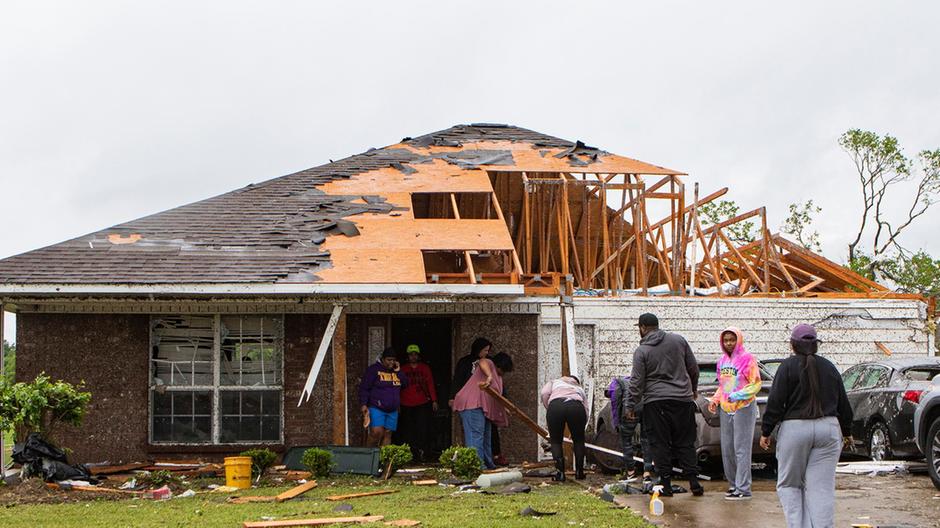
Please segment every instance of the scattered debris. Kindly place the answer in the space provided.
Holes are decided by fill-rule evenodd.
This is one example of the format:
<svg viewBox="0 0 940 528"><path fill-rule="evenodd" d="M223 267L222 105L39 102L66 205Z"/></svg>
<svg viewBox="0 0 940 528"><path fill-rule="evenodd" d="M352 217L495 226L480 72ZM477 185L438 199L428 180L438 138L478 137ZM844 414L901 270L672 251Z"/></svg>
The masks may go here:
<svg viewBox="0 0 940 528"><path fill-rule="evenodd" d="M131 464L117 465L104 465L86 466L92 475L109 475L122 473L126 473L144 468L150 465L149 463L129 463Z"/></svg>
<svg viewBox="0 0 940 528"><path fill-rule="evenodd" d="M353 505L349 504L340 504L333 508L334 513L335 512L345 512L352 511L353 509Z"/></svg>
<svg viewBox="0 0 940 528"><path fill-rule="evenodd" d="M72 491L70 490L78 491L104 493L119 494L139 494L143 492L100 487L87 485L72 485L64 484L62 485L54 483L46 483L46 488L54 490Z"/></svg>
<svg viewBox="0 0 940 528"><path fill-rule="evenodd" d="M479 487L484 488L492 487L519 481L521 481L523 477L521 472L517 470L513 470L509 471L501 471L496 473L482 474L477 478L476 483Z"/></svg>
<svg viewBox="0 0 940 528"><path fill-rule="evenodd" d="M196 495L195 491L191 489L189 489L176 496L176 498L187 498L192 497Z"/></svg>
<svg viewBox="0 0 940 528"><path fill-rule="evenodd" d="M241 491L241 489L233 486L218 486L214 488L210 487L213 493L229 493Z"/></svg>
<svg viewBox="0 0 940 528"><path fill-rule="evenodd" d="M426 486L437 485L438 481L434 479L428 479L426 480L419 480L413 481L413 485L418 486Z"/></svg>
<svg viewBox="0 0 940 528"><path fill-rule="evenodd" d="M541 512L534 509L530 506L523 508L519 513L520 516L526 516L539 517L556 515L558 512Z"/></svg>
<svg viewBox="0 0 940 528"><path fill-rule="evenodd" d="M349 523L371 523L383 520L384 516L378 515L373 516L345 517L293 520L277 521L243 522L243 528L270 528L293 527L312 526Z"/></svg>
<svg viewBox="0 0 940 528"><path fill-rule="evenodd" d="M305 483L284 492L276 496L276 502L283 502L291 499L303 494L317 486L317 482L314 480Z"/></svg>
<svg viewBox="0 0 940 528"><path fill-rule="evenodd" d="M163 486L158 489L146 492L144 495L145 498L149 498L155 500L166 500L172 498L173 495L172 492L168 486Z"/></svg>
<svg viewBox="0 0 940 528"><path fill-rule="evenodd" d="M533 469L524 472L524 476L528 478L547 478L551 477L555 475L556 471L553 467L542 467Z"/></svg>
<svg viewBox="0 0 940 528"><path fill-rule="evenodd" d="M422 523L419 521L408 519L400 519L398 520L385 522L384 524L388 526L393 526L404 527L417 526Z"/></svg>
<svg viewBox="0 0 940 528"><path fill-rule="evenodd" d="M233 504L246 504L250 503L271 502L276 502L276 496L245 496L243 497L229 497L226 502Z"/></svg>
<svg viewBox="0 0 940 528"><path fill-rule="evenodd" d="M922 462L896 461L862 461L860 462L850 462L837 464L836 474L844 474L878 476L893 474L902 474L910 472L926 472L926 464Z"/></svg>
<svg viewBox="0 0 940 528"><path fill-rule="evenodd" d="M499 494L507 494L528 493L531 491L531 487L529 485L520 483L515 483L505 487L499 491Z"/></svg>
<svg viewBox="0 0 940 528"><path fill-rule="evenodd" d="M399 490L377 490L377 491L358 493L351 494L330 496L326 497L326 500L331 501L339 501L349 499L381 495L395 493Z"/></svg>

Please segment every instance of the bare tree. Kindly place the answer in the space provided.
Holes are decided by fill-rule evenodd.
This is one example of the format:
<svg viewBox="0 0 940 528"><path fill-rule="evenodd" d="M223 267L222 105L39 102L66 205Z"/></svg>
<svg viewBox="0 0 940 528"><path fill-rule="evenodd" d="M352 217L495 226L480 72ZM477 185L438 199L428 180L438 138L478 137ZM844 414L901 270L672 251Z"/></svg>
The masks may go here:
<svg viewBox="0 0 940 528"><path fill-rule="evenodd" d="M919 168L904 155L896 138L889 135L880 136L874 132L852 129L843 134L838 143L850 156L854 162L863 196L863 204L856 236L848 245L848 259L853 268L865 268L866 274L874 277L883 272L882 261L903 258L907 252L899 240L899 235L918 218L937 202L940 192L940 149L933 151L923 151L918 154ZM916 179L916 190L906 211L906 216L898 220L889 218L885 198L898 194L898 183L911 182ZM873 231L869 246L861 244L869 231Z"/></svg>

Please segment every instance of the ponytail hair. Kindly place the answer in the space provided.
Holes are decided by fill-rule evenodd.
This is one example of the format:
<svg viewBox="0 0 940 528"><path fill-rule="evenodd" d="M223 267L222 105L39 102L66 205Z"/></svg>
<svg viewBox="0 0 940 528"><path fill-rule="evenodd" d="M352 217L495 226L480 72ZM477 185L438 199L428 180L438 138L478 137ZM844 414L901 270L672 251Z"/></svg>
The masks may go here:
<svg viewBox="0 0 940 528"><path fill-rule="evenodd" d="M812 326L801 324L794 329L790 342L794 353L803 358L803 369L801 373L801 381L805 377L809 391L809 408L812 418L819 418L823 416L822 407L819 395L820 394L819 379L816 358L819 342L815 330Z"/></svg>

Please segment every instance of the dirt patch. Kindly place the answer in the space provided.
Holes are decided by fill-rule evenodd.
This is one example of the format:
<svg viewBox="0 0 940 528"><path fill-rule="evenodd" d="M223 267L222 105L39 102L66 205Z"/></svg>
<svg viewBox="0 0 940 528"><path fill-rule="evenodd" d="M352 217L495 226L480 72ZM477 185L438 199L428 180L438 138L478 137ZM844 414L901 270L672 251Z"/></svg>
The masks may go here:
<svg viewBox="0 0 940 528"><path fill-rule="evenodd" d="M40 479L34 478L16 484L0 485L0 506L7 507L30 504L48 504L75 503L93 501L110 501L131 499L132 495L126 494L55 490L47 488L45 483Z"/></svg>

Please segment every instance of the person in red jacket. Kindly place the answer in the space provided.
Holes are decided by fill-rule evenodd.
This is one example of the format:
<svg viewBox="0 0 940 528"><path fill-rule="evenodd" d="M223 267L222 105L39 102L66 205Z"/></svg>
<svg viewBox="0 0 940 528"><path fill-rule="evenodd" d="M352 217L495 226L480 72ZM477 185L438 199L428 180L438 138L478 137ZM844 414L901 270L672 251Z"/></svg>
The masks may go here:
<svg viewBox="0 0 940 528"><path fill-rule="evenodd" d="M406 349L408 360L406 364L402 366L402 371L409 380L409 385L401 391L401 414L399 426L399 442L408 444L411 448L415 461L426 461L430 459L430 441L433 437L433 415L438 409L437 396L432 371L426 363L421 362L420 349L417 344L410 344Z"/></svg>

